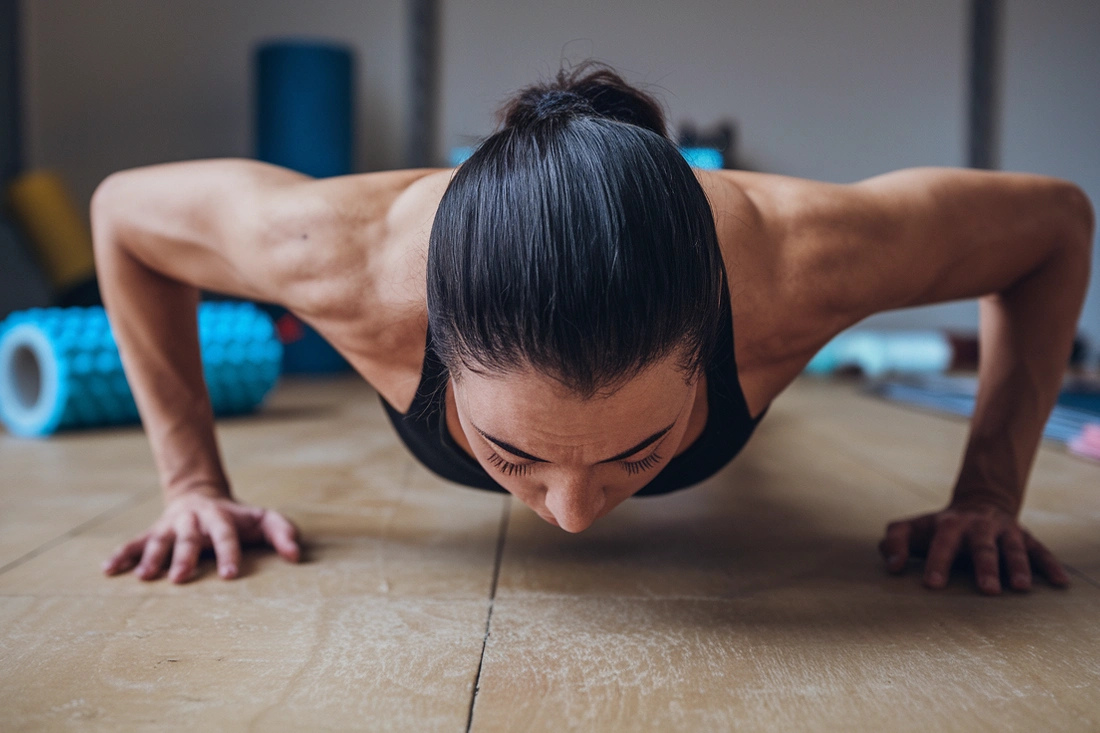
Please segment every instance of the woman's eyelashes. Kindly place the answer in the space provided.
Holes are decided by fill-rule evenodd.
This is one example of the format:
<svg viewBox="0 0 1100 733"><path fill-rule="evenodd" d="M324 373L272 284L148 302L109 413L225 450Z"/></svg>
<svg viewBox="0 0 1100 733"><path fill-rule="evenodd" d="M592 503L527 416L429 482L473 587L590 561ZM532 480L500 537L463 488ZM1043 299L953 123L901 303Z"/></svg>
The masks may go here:
<svg viewBox="0 0 1100 733"><path fill-rule="evenodd" d="M652 469L655 466L662 460L661 456L655 451L644 458L634 462L623 461L622 464L628 474L632 475Z"/></svg>
<svg viewBox="0 0 1100 733"><path fill-rule="evenodd" d="M502 473L509 476L515 475L520 476L527 475L531 469L533 464L516 464L505 459L494 451L487 457L487 462ZM646 457L636 461L619 461L620 464L628 474L633 475L652 469L662 461L662 457L655 451Z"/></svg>
<svg viewBox="0 0 1100 733"><path fill-rule="evenodd" d="M517 464L509 462L500 456L494 451L486 460L493 466L506 475L526 475L530 469L532 464Z"/></svg>

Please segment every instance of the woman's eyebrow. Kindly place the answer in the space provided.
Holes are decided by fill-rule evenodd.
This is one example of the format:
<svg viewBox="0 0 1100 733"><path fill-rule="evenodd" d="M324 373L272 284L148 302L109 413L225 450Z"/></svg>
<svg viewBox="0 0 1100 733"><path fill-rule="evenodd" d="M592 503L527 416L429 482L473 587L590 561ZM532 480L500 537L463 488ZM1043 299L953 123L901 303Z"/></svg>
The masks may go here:
<svg viewBox="0 0 1100 733"><path fill-rule="evenodd" d="M608 463L622 460L647 447L658 440L671 430L675 423L674 423L648 437L636 445L625 451L609 458L598 462L599 463Z"/></svg>
<svg viewBox="0 0 1100 733"><path fill-rule="evenodd" d="M519 457L536 462L550 462L545 459L539 458L524 451L506 442L487 433L476 426L473 426L478 433L487 440L508 452Z"/></svg>
<svg viewBox="0 0 1100 733"><path fill-rule="evenodd" d="M673 423L643 440L629 449L609 458L596 462L600 464L613 462L625 459L657 441L672 429L676 423ZM536 462L549 462L548 460L537 457L485 432L476 426L472 427L487 440L508 452L518 457Z"/></svg>

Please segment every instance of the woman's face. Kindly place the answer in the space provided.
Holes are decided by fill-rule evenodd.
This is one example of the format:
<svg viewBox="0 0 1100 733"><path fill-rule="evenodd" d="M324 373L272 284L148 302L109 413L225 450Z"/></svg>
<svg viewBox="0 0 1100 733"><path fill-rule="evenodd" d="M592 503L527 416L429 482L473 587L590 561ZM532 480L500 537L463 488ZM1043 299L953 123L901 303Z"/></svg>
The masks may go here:
<svg viewBox="0 0 1100 733"><path fill-rule="evenodd" d="M581 532L648 483L677 452L687 429L699 382L688 384L672 356L641 373L610 395L581 399L551 378L533 371L497 376L486 376L467 371L453 385L455 415L476 459L498 483L524 502L547 521L569 532Z"/></svg>

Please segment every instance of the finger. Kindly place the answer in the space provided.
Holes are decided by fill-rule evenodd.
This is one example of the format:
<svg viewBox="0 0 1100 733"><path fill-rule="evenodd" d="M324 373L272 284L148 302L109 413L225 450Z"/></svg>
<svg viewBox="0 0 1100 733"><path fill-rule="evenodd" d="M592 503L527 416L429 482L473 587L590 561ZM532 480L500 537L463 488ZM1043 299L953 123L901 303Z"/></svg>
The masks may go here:
<svg viewBox="0 0 1100 733"><path fill-rule="evenodd" d="M239 543L243 545L263 541L263 535L259 526L265 511L262 507L234 504L228 504L222 506L228 521L232 523L237 533Z"/></svg>
<svg viewBox="0 0 1100 733"><path fill-rule="evenodd" d="M265 511L260 521L260 527L264 537L276 550L281 557L290 562L298 562L300 558L300 547L298 543L299 534L296 526L280 514L273 511Z"/></svg>
<svg viewBox="0 0 1100 733"><path fill-rule="evenodd" d="M193 512L187 512L176 522L176 538L173 550L172 562L169 572L169 579L175 583L184 583L192 577L196 568L203 543L197 519Z"/></svg>
<svg viewBox="0 0 1100 733"><path fill-rule="evenodd" d="M908 560L910 542L912 531L912 524L908 521L898 521L888 525L885 538L880 542L879 549L885 561L889 572L897 574L903 571Z"/></svg>
<svg viewBox="0 0 1100 733"><path fill-rule="evenodd" d="M1038 568L1052 585L1064 587L1069 585L1070 579L1060 562L1048 549L1032 536L1025 535L1025 545L1034 566Z"/></svg>
<svg viewBox="0 0 1100 733"><path fill-rule="evenodd" d="M148 531L115 550L103 563L101 567L105 574L112 575L128 571L136 565L141 555L149 536Z"/></svg>
<svg viewBox="0 0 1100 733"><path fill-rule="evenodd" d="M1018 591L1025 591L1031 588L1032 578L1028 554L1024 541L1023 534L1019 531L1014 529L1006 532L1001 538L1001 548L1009 580L1010 587Z"/></svg>
<svg viewBox="0 0 1100 733"><path fill-rule="evenodd" d="M933 538L936 532L936 522L933 515L924 515L910 519L911 533L909 544L909 550L912 555L927 556Z"/></svg>
<svg viewBox="0 0 1100 733"><path fill-rule="evenodd" d="M926 561L924 580L927 587L936 589L942 588L946 585L951 567L960 547L962 536L962 528L954 521L943 521L933 537Z"/></svg>
<svg viewBox="0 0 1100 733"><path fill-rule="evenodd" d="M169 529L153 533L150 537L145 546L142 558L135 572L137 576L143 580L152 580L159 576L170 551L175 534Z"/></svg>
<svg viewBox="0 0 1100 733"><path fill-rule="evenodd" d="M215 551L219 574L223 579L230 579L236 577L239 571L241 556L241 548L238 534L234 525L221 511L211 510L203 518L205 527Z"/></svg>
<svg viewBox="0 0 1100 733"><path fill-rule="evenodd" d="M1000 593L1001 587L999 572L999 553L994 534L991 530L984 529L975 531L971 534L968 546L978 587L981 592L988 595L995 595Z"/></svg>

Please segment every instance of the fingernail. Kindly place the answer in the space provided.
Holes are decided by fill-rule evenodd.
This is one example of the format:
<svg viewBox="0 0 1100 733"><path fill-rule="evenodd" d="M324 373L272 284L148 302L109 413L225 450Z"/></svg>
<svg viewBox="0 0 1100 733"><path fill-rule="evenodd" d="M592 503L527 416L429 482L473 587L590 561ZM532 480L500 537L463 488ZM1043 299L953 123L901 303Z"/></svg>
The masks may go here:
<svg viewBox="0 0 1100 733"><path fill-rule="evenodd" d="M235 565L231 564L223 566L221 570L221 574L223 578L228 578L232 576L236 573L237 569Z"/></svg>
<svg viewBox="0 0 1100 733"><path fill-rule="evenodd" d="M999 582L991 578L987 578L981 581L981 586L983 590L990 592L994 592L999 590Z"/></svg>
<svg viewBox="0 0 1100 733"><path fill-rule="evenodd" d="M928 580L929 584L934 585L939 585L943 583L944 579L942 574L938 573L933 573L928 576Z"/></svg>

